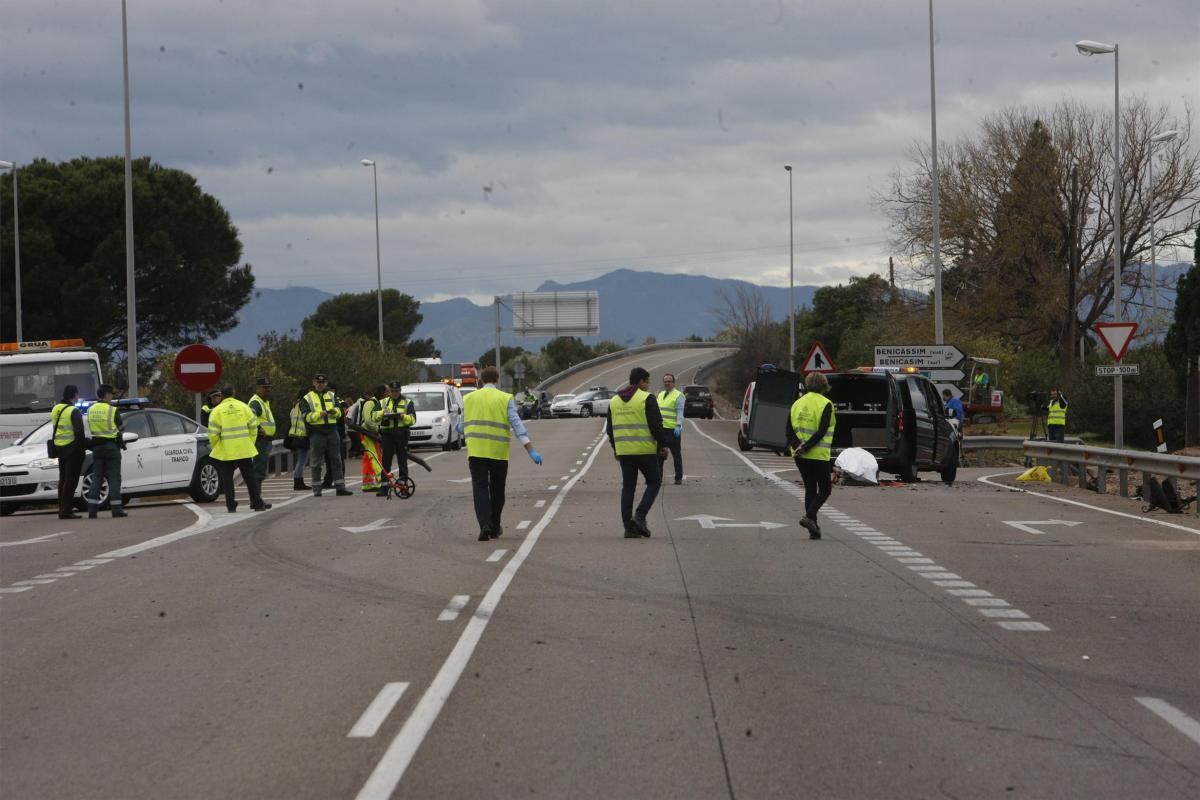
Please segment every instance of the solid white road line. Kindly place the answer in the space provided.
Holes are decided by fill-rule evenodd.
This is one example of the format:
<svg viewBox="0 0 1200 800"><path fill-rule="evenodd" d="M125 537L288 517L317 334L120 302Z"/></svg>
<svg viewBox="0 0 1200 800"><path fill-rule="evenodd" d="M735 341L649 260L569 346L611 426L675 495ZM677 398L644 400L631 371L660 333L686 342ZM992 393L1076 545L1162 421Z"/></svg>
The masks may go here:
<svg viewBox="0 0 1200 800"><path fill-rule="evenodd" d="M1006 489L1015 493L1024 493L1029 495L1088 509L1104 513L1184 531L1196 535L1200 535L1200 530L1166 521L1103 508L1078 501L1030 490L1010 486L990 480L991 479L1020 473L1016 471L995 474L979 477L977 481L996 487Z"/></svg>
<svg viewBox="0 0 1200 800"><path fill-rule="evenodd" d="M497 549L490 555L484 560L487 562L498 562L504 555L507 551L507 549Z"/></svg>
<svg viewBox="0 0 1200 800"><path fill-rule="evenodd" d="M1142 697L1137 697L1136 701L1193 741L1200 745L1200 722L1160 698Z"/></svg>
<svg viewBox="0 0 1200 800"><path fill-rule="evenodd" d="M389 682L383 687L365 710L348 734L346 738L369 738L374 736L378 731L380 727L409 686L409 682Z"/></svg>
<svg viewBox="0 0 1200 800"><path fill-rule="evenodd" d="M545 529L554 518L569 492L591 467L600 450L596 449L584 469L561 489L543 516L522 542L521 546L505 565L475 610L450 654L358 794L356 800L387 800L398 785L411 761L458 682L506 590Z"/></svg>
<svg viewBox="0 0 1200 800"><path fill-rule="evenodd" d="M466 607L470 599L470 595L457 595L452 597L447 606L439 615L437 619L439 622L455 620L459 615L462 609Z"/></svg>
<svg viewBox="0 0 1200 800"><path fill-rule="evenodd" d="M0 547L10 547L44 542L52 539L72 533L72 531L62 531L60 532L48 534L25 540L10 542L6 542L0 543Z"/></svg>
<svg viewBox="0 0 1200 800"><path fill-rule="evenodd" d="M516 527L517 530L523 530L528 528L531 523L531 520L521 520Z"/></svg>
<svg viewBox="0 0 1200 800"><path fill-rule="evenodd" d="M0 592L5 594L10 593L17 593L26 591L32 588L31 586L13 586L11 587L0 587Z"/></svg>
<svg viewBox="0 0 1200 800"><path fill-rule="evenodd" d="M109 563L114 559L108 558L94 558L90 559L86 559L75 562L75 566L91 566Z"/></svg>

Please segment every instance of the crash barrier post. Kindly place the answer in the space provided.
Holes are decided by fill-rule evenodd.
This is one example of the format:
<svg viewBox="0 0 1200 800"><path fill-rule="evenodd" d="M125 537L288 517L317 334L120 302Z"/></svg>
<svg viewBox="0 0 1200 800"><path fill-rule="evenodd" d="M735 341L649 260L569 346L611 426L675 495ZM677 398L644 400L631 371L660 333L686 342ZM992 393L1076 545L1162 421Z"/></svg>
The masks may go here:
<svg viewBox="0 0 1200 800"><path fill-rule="evenodd" d="M1200 490L1200 458L1155 453L1028 440L1022 445L1025 455L1040 462L1049 461L1055 468L1060 480L1066 484L1068 475L1067 465L1078 465L1080 488L1087 488L1087 466L1096 467L1096 493L1106 493L1107 472L1114 471L1118 472L1121 496L1128 497L1128 476L1130 472L1141 472L1143 479L1143 497L1148 499L1150 476L1170 477L1177 481L1189 480L1193 482L1193 491ZM1200 517L1200 501L1197 501L1194 513Z"/></svg>
<svg viewBox="0 0 1200 800"><path fill-rule="evenodd" d="M294 452L284 447L284 439L272 440L272 448L270 461L268 463L268 475L273 474L278 476L291 473L294 469L295 461L295 456Z"/></svg>

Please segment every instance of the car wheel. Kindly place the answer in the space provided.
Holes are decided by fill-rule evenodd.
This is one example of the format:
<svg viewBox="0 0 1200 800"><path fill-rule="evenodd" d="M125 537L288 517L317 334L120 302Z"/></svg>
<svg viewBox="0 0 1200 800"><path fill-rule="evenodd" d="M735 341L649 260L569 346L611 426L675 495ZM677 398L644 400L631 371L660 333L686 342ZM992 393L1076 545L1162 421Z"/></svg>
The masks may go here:
<svg viewBox="0 0 1200 800"><path fill-rule="evenodd" d="M454 440L451 445L451 449L455 451L460 451L464 443L463 438L459 437Z"/></svg>
<svg viewBox="0 0 1200 800"><path fill-rule="evenodd" d="M737 437L737 443L740 450L744 452L747 452L753 449L752 444L747 440L739 430Z"/></svg>
<svg viewBox="0 0 1200 800"><path fill-rule="evenodd" d="M214 502L218 499L220 491L219 473L212 459L206 457L202 460L191 485L188 492L195 503L209 503Z"/></svg>
<svg viewBox="0 0 1200 800"><path fill-rule="evenodd" d="M941 479L948 485L952 485L956 477L957 470L959 465L959 455L956 447L946 465L940 472Z"/></svg>
<svg viewBox="0 0 1200 800"><path fill-rule="evenodd" d="M88 498L92 484L92 475L89 473L84 476L81 483L81 495L76 498L74 504L77 509L81 511L87 511L89 502ZM107 510L109 507L108 497L109 489L107 480L104 480L100 488L98 510Z"/></svg>
<svg viewBox="0 0 1200 800"><path fill-rule="evenodd" d="M592 406L582 406L580 413L581 418L588 418L592 416Z"/></svg>

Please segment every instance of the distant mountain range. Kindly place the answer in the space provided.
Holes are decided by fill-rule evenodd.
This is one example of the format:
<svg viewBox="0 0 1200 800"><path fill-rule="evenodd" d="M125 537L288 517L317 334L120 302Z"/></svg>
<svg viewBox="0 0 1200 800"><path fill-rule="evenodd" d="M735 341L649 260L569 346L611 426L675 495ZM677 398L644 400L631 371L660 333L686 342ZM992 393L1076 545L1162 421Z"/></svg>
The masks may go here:
<svg viewBox="0 0 1200 800"><path fill-rule="evenodd" d="M713 337L720 326L715 310L722 305L720 291L754 286L744 281L679 274L669 274L620 269L590 280L567 284L545 281L536 291L594 290L599 291L600 335L583 339L590 344L605 339L628 345L640 344L649 336L665 342L693 336ZM446 361L472 361L495 342L495 313L492 305L480 306L462 297L442 301L421 303L420 310L424 318L414 335L418 338L432 337ZM256 352L260 333L275 332L299 331L300 323L333 294L315 288L297 287L282 289L259 289L239 314L239 325L215 341L217 347ZM538 351L551 337L520 337L511 333L511 312L502 308L503 344ZM773 318L784 319L787 313L788 289L776 287L758 287L771 307ZM816 286L795 286L796 309L811 305Z"/></svg>

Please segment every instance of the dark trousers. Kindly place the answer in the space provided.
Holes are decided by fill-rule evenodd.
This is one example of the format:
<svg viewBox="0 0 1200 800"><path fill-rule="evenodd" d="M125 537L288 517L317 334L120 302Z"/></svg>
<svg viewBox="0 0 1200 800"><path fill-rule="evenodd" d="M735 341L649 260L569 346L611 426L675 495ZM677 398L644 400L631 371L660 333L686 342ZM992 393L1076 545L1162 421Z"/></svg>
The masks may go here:
<svg viewBox="0 0 1200 800"><path fill-rule="evenodd" d="M1065 425L1047 425L1047 435L1049 441L1063 443L1065 442Z"/></svg>
<svg viewBox="0 0 1200 800"><path fill-rule="evenodd" d="M58 466L59 470L58 497L59 513L60 517L73 513L73 504L75 492L79 482L86 451L80 442L75 442L67 446L58 448Z"/></svg>
<svg viewBox="0 0 1200 800"><path fill-rule="evenodd" d="M683 474L683 469L681 451L681 438L675 437L673 428L669 435L670 442L668 448L674 464L674 476L676 480L682 480ZM665 465L666 457L660 455L661 467L661 471L665 472Z"/></svg>
<svg viewBox="0 0 1200 800"><path fill-rule="evenodd" d="M91 467L91 490L87 498L90 511L95 511L100 503L99 498L102 484L107 479L109 506L116 510L122 508L121 479L122 453L119 445L114 440L106 441L96 439L93 445L93 461Z"/></svg>
<svg viewBox="0 0 1200 800"><path fill-rule="evenodd" d="M322 470L328 458L331 482L338 486L344 486L344 479L340 437L333 426L311 428L309 434L309 455L312 477L312 484L314 488L320 485L322 480Z"/></svg>
<svg viewBox="0 0 1200 800"><path fill-rule="evenodd" d="M621 512L623 525L627 527L634 514L634 500L639 472L643 476L646 486L641 500L636 509L638 516L645 517L650 510L661 488L662 477L661 462L656 454L628 455L618 457L622 473Z"/></svg>
<svg viewBox="0 0 1200 800"><path fill-rule="evenodd" d="M255 475L260 486L266 480L271 456L271 452L273 445L272 437L260 436L255 443L258 450L257 456L253 459Z"/></svg>
<svg viewBox="0 0 1200 800"><path fill-rule="evenodd" d="M831 495L831 482L832 462L828 460L805 459L797 457L795 461L805 487L805 515L810 519L815 521L819 510Z"/></svg>
<svg viewBox="0 0 1200 800"><path fill-rule="evenodd" d="M502 511L505 503L505 486L509 462L505 460L490 459L470 456L468 460L472 483L474 507L480 530L494 533L499 531Z"/></svg>
<svg viewBox="0 0 1200 800"><path fill-rule="evenodd" d="M254 470L254 461L251 457L242 459L225 461L215 460L219 476L221 490L224 495L227 508L232 511L236 506L234 487L234 475L235 469L239 471L250 495L251 507L256 508L263 504L260 488Z"/></svg>
<svg viewBox="0 0 1200 800"><path fill-rule="evenodd" d="M381 432L382 470L391 473L393 460L398 459L397 471L392 476L398 480L408 477L408 443L409 439L408 430L401 433ZM501 495L503 491L503 479L501 485ZM501 506L504 499L501 497Z"/></svg>

